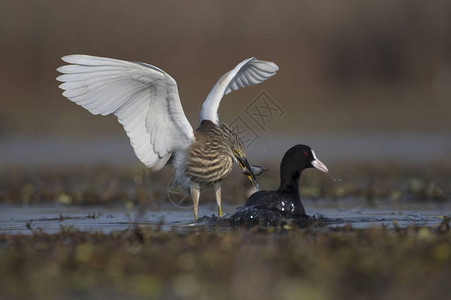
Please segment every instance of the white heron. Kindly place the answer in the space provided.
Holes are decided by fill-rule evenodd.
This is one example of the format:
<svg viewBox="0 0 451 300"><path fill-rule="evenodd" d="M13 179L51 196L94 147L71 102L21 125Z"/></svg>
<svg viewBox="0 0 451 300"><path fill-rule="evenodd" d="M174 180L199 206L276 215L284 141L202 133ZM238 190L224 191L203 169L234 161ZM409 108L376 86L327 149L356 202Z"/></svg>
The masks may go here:
<svg viewBox="0 0 451 300"><path fill-rule="evenodd" d="M220 122L217 113L220 102L223 96L240 88L257 84L273 76L279 68L275 63L251 58L246 59L220 78L204 101L200 115L200 126L194 131L185 115L180 100L176 82L169 74L154 66L144 63L84 55L69 55L61 58L69 64L56 69L62 73L56 80L63 82L59 87L64 90L63 95L70 100L83 107L93 114L109 115L114 114L125 129L135 153L141 162L155 171L170 163L176 170L176 180L185 190L190 191L194 204L194 216L196 220L201 187L214 186L219 216L222 216L221 201L221 181L231 172L233 161L237 162L249 176L254 186L259 187L253 171L247 160L244 147L239 137L225 124Z"/></svg>

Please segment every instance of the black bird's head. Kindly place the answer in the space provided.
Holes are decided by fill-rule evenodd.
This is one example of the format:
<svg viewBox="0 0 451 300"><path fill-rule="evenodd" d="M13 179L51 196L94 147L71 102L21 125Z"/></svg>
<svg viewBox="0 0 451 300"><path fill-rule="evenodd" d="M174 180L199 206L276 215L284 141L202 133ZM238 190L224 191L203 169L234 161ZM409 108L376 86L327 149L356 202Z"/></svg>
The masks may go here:
<svg viewBox="0 0 451 300"><path fill-rule="evenodd" d="M297 145L298 148L297 148L300 153L304 158L305 162L307 162L307 164L306 168L311 167L315 168L325 173L328 173L328 169L325 164L318 159L313 149L312 150L309 146L303 145Z"/></svg>
<svg viewBox="0 0 451 300"><path fill-rule="evenodd" d="M280 171L281 181L280 190L297 190L298 188L300 177L303 170L309 168L315 168L327 174L328 170L325 164L320 161L317 157L315 153L310 147L305 145L300 144L294 146L287 151L284 156L281 163Z"/></svg>
<svg viewBox="0 0 451 300"><path fill-rule="evenodd" d="M306 145L298 144L289 149L286 153L282 161L285 168L290 169L295 169L300 172L305 169L313 167L323 172L327 173L328 169L325 164L318 159L313 149Z"/></svg>

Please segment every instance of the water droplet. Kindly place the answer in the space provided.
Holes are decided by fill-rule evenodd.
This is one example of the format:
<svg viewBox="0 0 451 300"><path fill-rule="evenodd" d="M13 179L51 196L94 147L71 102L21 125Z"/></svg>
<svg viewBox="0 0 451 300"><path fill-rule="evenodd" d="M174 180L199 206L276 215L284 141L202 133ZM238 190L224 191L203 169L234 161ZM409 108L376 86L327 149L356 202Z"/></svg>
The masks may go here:
<svg viewBox="0 0 451 300"><path fill-rule="evenodd" d="M341 182L342 182L342 179L340 178L336 178L332 176L328 173L327 174L333 181L338 182L336 181Z"/></svg>

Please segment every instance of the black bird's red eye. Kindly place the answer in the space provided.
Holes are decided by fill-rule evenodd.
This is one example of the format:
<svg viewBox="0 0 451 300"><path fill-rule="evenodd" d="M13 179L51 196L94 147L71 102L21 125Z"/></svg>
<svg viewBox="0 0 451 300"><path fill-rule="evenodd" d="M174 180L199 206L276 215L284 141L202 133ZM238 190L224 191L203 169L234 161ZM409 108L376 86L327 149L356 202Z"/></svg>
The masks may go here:
<svg viewBox="0 0 451 300"><path fill-rule="evenodd" d="M308 153L306 152L302 153L304 154L304 157L308 157Z"/></svg>

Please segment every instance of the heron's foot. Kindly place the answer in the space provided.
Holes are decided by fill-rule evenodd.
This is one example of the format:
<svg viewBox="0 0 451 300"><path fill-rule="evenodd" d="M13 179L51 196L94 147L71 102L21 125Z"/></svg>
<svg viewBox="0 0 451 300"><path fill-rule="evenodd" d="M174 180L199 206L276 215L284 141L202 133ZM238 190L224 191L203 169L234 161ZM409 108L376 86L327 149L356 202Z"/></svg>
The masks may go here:
<svg viewBox="0 0 451 300"><path fill-rule="evenodd" d="M197 220L198 212L198 208L200 193L200 189L197 187L191 187L191 195L193 199L193 200L194 218L196 222Z"/></svg>
<svg viewBox="0 0 451 300"><path fill-rule="evenodd" d="M219 217L222 217L223 216L223 212L221 206L218 206L218 213Z"/></svg>

